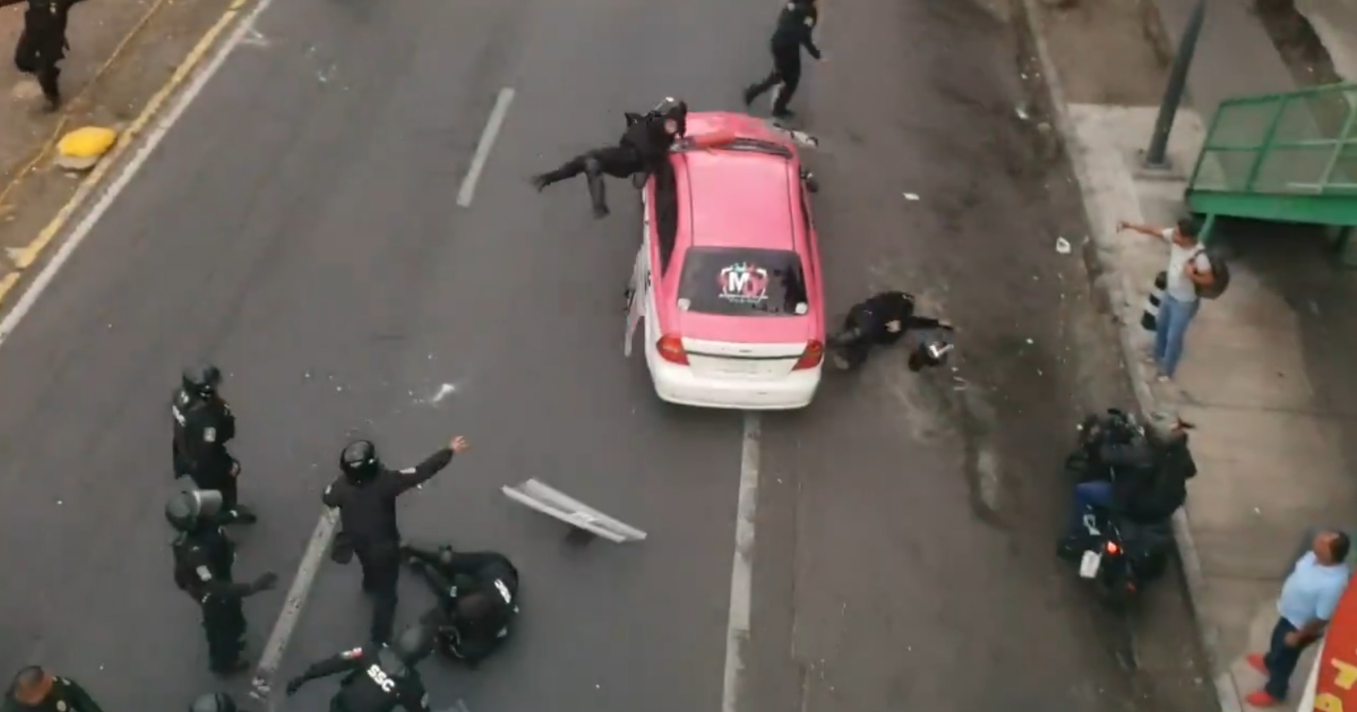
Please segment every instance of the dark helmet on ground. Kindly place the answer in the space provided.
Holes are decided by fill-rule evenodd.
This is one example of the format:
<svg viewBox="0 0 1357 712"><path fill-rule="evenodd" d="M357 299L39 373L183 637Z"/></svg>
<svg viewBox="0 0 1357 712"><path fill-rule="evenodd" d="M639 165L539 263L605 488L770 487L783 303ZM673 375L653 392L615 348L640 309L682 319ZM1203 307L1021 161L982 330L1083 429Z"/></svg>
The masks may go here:
<svg viewBox="0 0 1357 712"><path fill-rule="evenodd" d="M165 507L166 520L178 531L192 531L202 522L215 516L221 511L223 502L222 494L215 490L195 490L176 493L170 498Z"/></svg>
<svg viewBox="0 0 1357 712"><path fill-rule="evenodd" d="M374 478L380 469L380 465L374 444L370 441L360 440L350 444L342 451L340 459L340 467L349 482L356 485L362 484Z"/></svg>
<svg viewBox="0 0 1357 712"><path fill-rule="evenodd" d="M182 382L184 389L203 397L208 397L215 394L222 381L222 376L219 368L209 363L205 363L187 367L182 373Z"/></svg>
<svg viewBox="0 0 1357 712"><path fill-rule="evenodd" d="M237 707L232 697L224 693L214 693L200 696L190 705L189 712L237 712Z"/></svg>
<svg viewBox="0 0 1357 712"><path fill-rule="evenodd" d="M925 338L909 357L908 364L911 371L918 372L927 367L937 366L944 363L949 352L953 349L953 345L937 338Z"/></svg>
<svg viewBox="0 0 1357 712"><path fill-rule="evenodd" d="M405 664L412 666L423 660L433 652L435 644L435 637L433 627L416 623L403 630L389 646Z"/></svg>

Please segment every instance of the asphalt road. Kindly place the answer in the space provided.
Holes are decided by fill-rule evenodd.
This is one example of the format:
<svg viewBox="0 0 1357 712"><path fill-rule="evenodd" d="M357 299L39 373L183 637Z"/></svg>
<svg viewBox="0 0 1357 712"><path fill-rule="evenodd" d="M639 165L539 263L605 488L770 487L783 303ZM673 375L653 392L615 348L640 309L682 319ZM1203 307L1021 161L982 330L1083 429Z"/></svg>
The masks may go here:
<svg viewBox="0 0 1357 712"><path fill-rule="evenodd" d="M613 217L593 221L582 183L533 193L525 177L617 135L624 110L644 109L666 94L685 96L695 108L737 109L739 87L766 70L765 40L777 3L508 0L290 0L272 6L125 191L0 352L0 493L5 595L0 598L0 664L39 659L84 681L109 708L173 709L218 684L208 673L194 606L172 586L162 503L170 491L168 399L182 363L208 357L229 373L224 391L242 419L235 451L245 466L243 492L263 521L243 535L238 574L295 571L346 437L373 436L392 465L410 464L459 433L475 447L402 507L407 535L505 551L524 571L524 615L516 641L475 675L432 663L429 678L436 708L460 698L469 709L719 710L743 425L739 414L666 408L654 399L642 362L621 356L621 293L637 243L638 205L624 184L612 184ZM830 296L839 310L878 287L910 288L964 326L959 371L910 376L899 353L881 354L858 379L832 379L810 411L765 417L754 571L754 623L744 710L1017 709L1103 710L1148 704L1118 666L1119 624L1089 607L1049 553L1064 500L1052 470L1091 385L1112 380L1075 260L1051 248L1075 212L1048 199L1049 172L1028 129L1011 118L1019 94L1008 28L958 0L832 0L821 36L829 61L809 68L799 105L824 149L813 161L825 187L816 203ZM285 675L364 638L368 613L353 567L322 569L282 666ZM560 526L507 502L498 486L530 477L541 478L649 532L644 545L566 547ZM500 88L517 92L468 210L453 202ZM250 600L251 652L258 651L282 603L282 590ZM412 577L402 583L403 622L431 600ZM332 686L317 682L284 708L318 709ZM446 382L456 393L431 401Z"/></svg>

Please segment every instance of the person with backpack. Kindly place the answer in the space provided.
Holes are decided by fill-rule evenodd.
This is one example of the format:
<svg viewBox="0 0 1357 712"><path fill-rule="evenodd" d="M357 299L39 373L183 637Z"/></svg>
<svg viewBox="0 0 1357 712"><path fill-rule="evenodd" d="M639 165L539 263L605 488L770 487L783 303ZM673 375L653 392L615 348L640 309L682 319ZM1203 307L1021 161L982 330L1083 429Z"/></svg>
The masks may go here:
<svg viewBox="0 0 1357 712"><path fill-rule="evenodd" d="M1228 283L1228 272L1222 257L1202 244L1198 238L1202 226L1200 218L1190 217L1179 220L1176 226L1166 228L1119 221L1117 225L1117 233L1129 230L1150 237L1163 240L1169 244L1169 258L1165 273L1167 282L1161 301L1156 322L1153 356L1159 382L1169 382L1173 377L1182 356L1187 329L1200 307L1200 298L1215 299L1221 295Z"/></svg>

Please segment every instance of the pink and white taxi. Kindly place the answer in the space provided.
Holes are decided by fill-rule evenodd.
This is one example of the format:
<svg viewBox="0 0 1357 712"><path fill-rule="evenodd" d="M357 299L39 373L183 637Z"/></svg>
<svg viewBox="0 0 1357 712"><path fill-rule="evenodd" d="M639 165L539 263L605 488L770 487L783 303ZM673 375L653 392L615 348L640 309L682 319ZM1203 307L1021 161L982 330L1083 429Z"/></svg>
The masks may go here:
<svg viewBox="0 0 1357 712"><path fill-rule="evenodd" d="M825 324L820 261L808 194L815 191L814 178L801 167L798 149L814 140L742 113L692 112L687 117L687 135L702 143L701 136L725 135L718 146L677 150L672 155L673 175L653 175L642 192L644 228L628 294L628 317L624 351L630 355L638 324L643 324L644 354L658 396L666 402L699 407L762 410L798 409L811 404L819 384L824 357Z"/></svg>

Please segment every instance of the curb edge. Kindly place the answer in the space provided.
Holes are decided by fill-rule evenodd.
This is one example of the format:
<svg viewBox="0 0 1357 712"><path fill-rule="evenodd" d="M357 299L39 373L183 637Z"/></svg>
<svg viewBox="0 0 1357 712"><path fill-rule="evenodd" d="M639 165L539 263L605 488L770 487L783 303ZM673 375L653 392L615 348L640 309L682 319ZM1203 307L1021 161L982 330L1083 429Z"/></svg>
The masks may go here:
<svg viewBox="0 0 1357 712"><path fill-rule="evenodd" d="M1244 712L1228 663L1220 658L1217 633L1206 617L1204 609L1207 587L1197 548L1190 530L1188 514L1185 507L1175 512L1172 523L1179 561L1186 585L1200 644L1206 657L1221 712ZM1063 139L1067 161L1081 190L1093 184L1082 155L1065 99L1064 88L1041 28L1039 17L1041 12L1037 0L1020 0L1027 30L1043 75L1042 79L1051 104L1052 122ZM1135 367L1139 352L1133 339L1134 329L1117 316L1119 335L1128 377L1141 410L1148 414L1157 411L1155 398L1148 384L1138 376L1139 369ZM1123 304L1125 291L1120 284L1121 279L1096 279L1093 270L1087 270L1094 289L1104 291L1109 304ZM1096 207L1081 199L1087 223L1091 226L1104 223ZM1105 276L1120 275L1115 265L1103 262L1100 251L1093 245L1094 259Z"/></svg>

